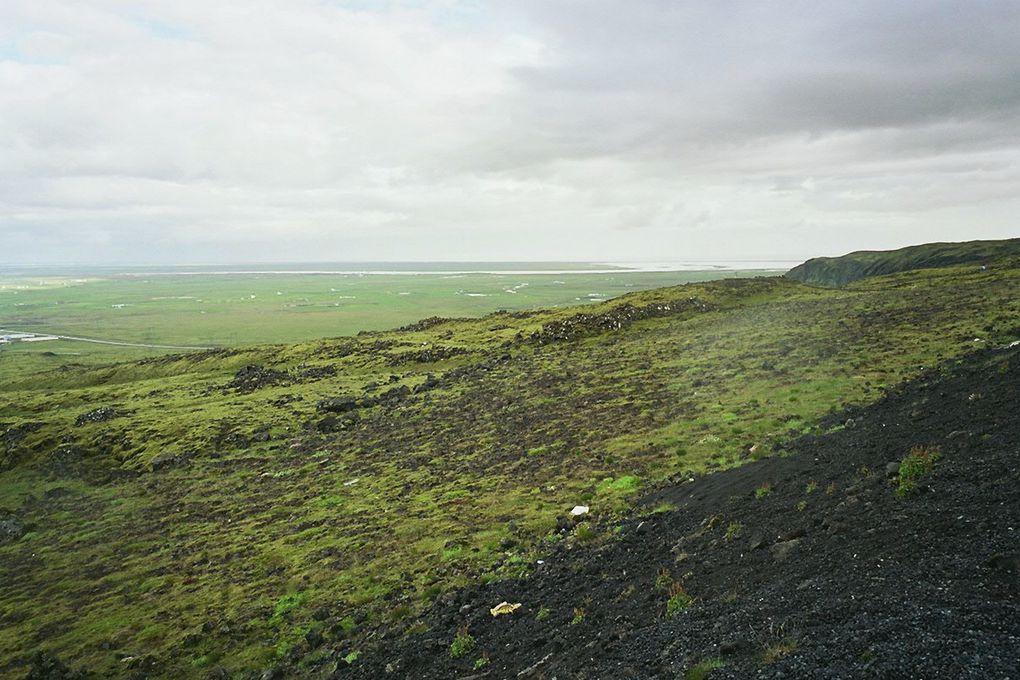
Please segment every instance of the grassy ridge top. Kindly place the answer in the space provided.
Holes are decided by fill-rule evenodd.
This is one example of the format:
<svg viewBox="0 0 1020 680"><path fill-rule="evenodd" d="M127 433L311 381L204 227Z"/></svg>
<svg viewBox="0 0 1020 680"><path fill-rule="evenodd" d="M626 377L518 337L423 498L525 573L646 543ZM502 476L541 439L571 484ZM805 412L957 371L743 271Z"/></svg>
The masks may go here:
<svg viewBox="0 0 1020 680"><path fill-rule="evenodd" d="M639 292L585 308L500 313L472 320L430 319L398 330L294 345L260 346L162 357L98 368L71 368L0 386L0 506L25 529L18 538L0 543L0 674L13 672L33 650L49 650L110 677L129 674L126 657L159 659L152 676L183 677L220 665L230 672L262 667L283 656L315 673L322 640L354 653L374 631L416 629L417 613L445 591L472 581L525 574L549 543L612 541L590 520L565 536L556 529L574 504L590 505L592 518L611 523L640 491L668 478L728 467L779 451L787 436L814 431L821 417L842 404L868 402L888 386L982 343L1005 343L1020 334L1020 268L1006 262L907 273L870 282L866 289L815 289L785 278L727 280Z"/></svg>
<svg viewBox="0 0 1020 680"><path fill-rule="evenodd" d="M1020 256L1020 238L1015 239L961 242L957 243L932 243L907 247L890 251L859 251L838 257L821 257L811 259L789 271L785 276L805 283L830 287L839 287L866 278L925 268L934 268L988 260L1009 256Z"/></svg>

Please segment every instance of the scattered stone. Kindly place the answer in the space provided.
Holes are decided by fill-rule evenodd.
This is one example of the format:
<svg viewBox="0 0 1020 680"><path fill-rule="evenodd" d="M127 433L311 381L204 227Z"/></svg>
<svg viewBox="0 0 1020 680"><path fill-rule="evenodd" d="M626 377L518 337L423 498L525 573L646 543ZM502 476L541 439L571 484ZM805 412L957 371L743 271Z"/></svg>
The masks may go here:
<svg viewBox="0 0 1020 680"><path fill-rule="evenodd" d="M781 562L785 561L800 543L802 539L797 538L779 542L770 547L770 551L773 557L777 562Z"/></svg>
<svg viewBox="0 0 1020 680"><path fill-rule="evenodd" d="M80 427L86 424L104 422L126 414L120 412L112 406L104 406L78 416L75 421L75 426Z"/></svg>
<svg viewBox="0 0 1020 680"><path fill-rule="evenodd" d="M186 461L187 457L180 453L166 452L154 457L150 464L151 470L154 472L165 470L180 466Z"/></svg>
<svg viewBox="0 0 1020 680"><path fill-rule="evenodd" d="M19 519L10 513L0 512L0 544L19 540L27 531Z"/></svg>
<svg viewBox="0 0 1020 680"><path fill-rule="evenodd" d="M320 631L316 628L312 628L306 633L305 638L306 643L308 644L310 648L314 649L320 646L324 640Z"/></svg>
<svg viewBox="0 0 1020 680"><path fill-rule="evenodd" d="M583 516L589 512L589 506L577 505L570 511L570 516L576 517Z"/></svg>
<svg viewBox="0 0 1020 680"><path fill-rule="evenodd" d="M356 425L359 420L356 412L351 412L338 416L331 413L318 421L315 426L318 431L324 433L337 432L346 430Z"/></svg>
<svg viewBox="0 0 1020 680"><path fill-rule="evenodd" d="M345 413L355 410L358 406L358 401L355 397L347 396L343 396L320 400L316 406L320 412L331 413Z"/></svg>
<svg viewBox="0 0 1020 680"><path fill-rule="evenodd" d="M239 393L249 393L268 386L288 381L289 377L286 373L266 368L260 365L246 365L237 371L234 380L227 384L227 388L234 389Z"/></svg>
<svg viewBox="0 0 1020 680"><path fill-rule="evenodd" d="M899 475L900 466L900 462L890 462L886 464L885 473L886 477L895 477Z"/></svg>
<svg viewBox="0 0 1020 680"><path fill-rule="evenodd" d="M64 664L56 657L45 652L38 652L31 659L29 671L24 680L83 680L87 677L85 673L73 670Z"/></svg>
<svg viewBox="0 0 1020 680"><path fill-rule="evenodd" d="M766 542L763 535L760 533L756 533L751 536L748 545L748 549L752 551L760 549L764 547Z"/></svg>
<svg viewBox="0 0 1020 680"><path fill-rule="evenodd" d="M312 381L335 376L337 375L337 371L336 366L330 364L318 366L300 367L296 374L298 378L304 381Z"/></svg>

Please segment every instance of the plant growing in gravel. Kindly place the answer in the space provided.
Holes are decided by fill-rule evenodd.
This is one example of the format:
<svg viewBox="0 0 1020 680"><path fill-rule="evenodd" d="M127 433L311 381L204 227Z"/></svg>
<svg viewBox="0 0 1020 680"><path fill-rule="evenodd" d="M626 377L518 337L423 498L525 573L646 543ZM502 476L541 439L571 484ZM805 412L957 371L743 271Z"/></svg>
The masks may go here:
<svg viewBox="0 0 1020 680"><path fill-rule="evenodd" d="M475 640L466 627L462 627L458 632L450 646L449 651L450 657L455 659L460 658L472 650L475 646Z"/></svg>
<svg viewBox="0 0 1020 680"><path fill-rule="evenodd" d="M596 537L597 533L593 527L588 522L578 524L574 531L575 534L578 540L582 542L588 542L592 540Z"/></svg>
<svg viewBox="0 0 1020 680"><path fill-rule="evenodd" d="M356 662L360 656L360 651L355 650L347 654L343 659L348 665L350 665Z"/></svg>
<svg viewBox="0 0 1020 680"><path fill-rule="evenodd" d="M770 482L765 482L755 489L754 495L756 499L761 499L769 495L772 490L772 486Z"/></svg>
<svg viewBox="0 0 1020 680"><path fill-rule="evenodd" d="M728 541L739 537L743 530L743 526L741 522L737 521L732 521L728 525L723 538Z"/></svg>
<svg viewBox="0 0 1020 680"><path fill-rule="evenodd" d="M813 493L817 490L818 486L815 481L811 481L806 485L805 489L805 493L809 494Z"/></svg>
<svg viewBox="0 0 1020 680"><path fill-rule="evenodd" d="M580 623L584 620L585 616L585 612L583 608L574 608L574 616L570 623L572 625L576 625Z"/></svg>
<svg viewBox="0 0 1020 680"><path fill-rule="evenodd" d="M725 665L722 659L709 659L700 662L689 668L685 674L685 680L704 680L710 675L712 671L722 667Z"/></svg>
<svg viewBox="0 0 1020 680"><path fill-rule="evenodd" d="M548 619L551 614L551 610L546 607L541 607L538 611L536 617L536 621L542 621Z"/></svg>
<svg viewBox="0 0 1020 680"><path fill-rule="evenodd" d="M476 660L473 665L474 670L479 670L489 665L490 660L487 654L484 654Z"/></svg>
<svg viewBox="0 0 1020 680"><path fill-rule="evenodd" d="M932 470L935 463L941 456L939 449L935 447L927 447L915 446L902 460L899 467L898 482L896 493L901 496L905 496L916 488L918 481Z"/></svg>
<svg viewBox="0 0 1020 680"><path fill-rule="evenodd" d="M673 618L692 605L694 600L685 590L682 584L674 582L669 591L670 596L667 602L665 614L666 618Z"/></svg>
<svg viewBox="0 0 1020 680"><path fill-rule="evenodd" d="M762 660L763 664L770 664L796 651L798 644L795 638L787 637L779 641L766 646L763 651Z"/></svg>
<svg viewBox="0 0 1020 680"><path fill-rule="evenodd" d="M674 581L674 580L670 572L665 568L661 568L659 571L655 581L655 588L658 590L668 590Z"/></svg>
<svg viewBox="0 0 1020 680"><path fill-rule="evenodd" d="M797 510L803 512L808 506L808 504L806 500L802 500L798 502L797 506Z"/></svg>

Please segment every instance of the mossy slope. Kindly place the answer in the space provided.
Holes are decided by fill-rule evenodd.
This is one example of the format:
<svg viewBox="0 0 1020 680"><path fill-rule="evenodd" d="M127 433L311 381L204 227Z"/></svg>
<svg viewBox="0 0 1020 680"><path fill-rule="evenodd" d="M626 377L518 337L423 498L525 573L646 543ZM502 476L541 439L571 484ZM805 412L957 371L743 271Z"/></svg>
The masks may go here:
<svg viewBox="0 0 1020 680"><path fill-rule="evenodd" d="M1020 256L1020 238L1002 240L975 241L952 243L932 243L907 247L890 251L859 251L838 257L824 257L814 258L790 270L785 276L805 283L830 287L840 287L865 278L887 275L912 270L941 267L985 261L1003 257Z"/></svg>

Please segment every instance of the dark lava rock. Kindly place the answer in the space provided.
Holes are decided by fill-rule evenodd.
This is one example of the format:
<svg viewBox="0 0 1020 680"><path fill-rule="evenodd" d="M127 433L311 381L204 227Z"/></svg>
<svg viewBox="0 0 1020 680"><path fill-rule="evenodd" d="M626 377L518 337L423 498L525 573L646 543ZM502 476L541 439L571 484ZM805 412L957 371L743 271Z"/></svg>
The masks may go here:
<svg viewBox="0 0 1020 680"><path fill-rule="evenodd" d="M427 391L434 388L440 384L440 382L433 374L429 373L426 377L425 381L417 385L413 388L412 393L417 394Z"/></svg>
<svg viewBox="0 0 1020 680"><path fill-rule="evenodd" d="M405 352L393 354L388 357L388 363L391 365L397 365L405 363L434 363L469 353L466 349L460 347L444 346L437 346L414 351Z"/></svg>
<svg viewBox="0 0 1020 680"><path fill-rule="evenodd" d="M181 466L186 463L191 456L187 454L172 452L168 452L156 455L153 459L150 464L152 471L161 471Z"/></svg>
<svg viewBox="0 0 1020 680"><path fill-rule="evenodd" d="M246 365L237 371L233 380L227 384L227 388L234 389L239 393L249 393L268 386L288 382L290 377L287 373L278 371L259 365Z"/></svg>
<svg viewBox="0 0 1020 680"><path fill-rule="evenodd" d="M785 561L800 543L801 539L794 539L780 542L770 546L770 551L774 559L778 562Z"/></svg>
<svg viewBox="0 0 1020 680"><path fill-rule="evenodd" d="M339 416L335 414L330 414L319 420L315 425L315 429L323 433L336 432L346 430L354 426L359 420L356 412L350 412Z"/></svg>
<svg viewBox="0 0 1020 680"><path fill-rule="evenodd" d="M20 425L9 427L0 436L0 440L6 450L10 451L21 442L22 439L29 434L38 430L42 427L42 423L25 423Z"/></svg>
<svg viewBox="0 0 1020 680"><path fill-rule="evenodd" d="M563 319L547 323L529 336L529 341L541 344L566 341L587 335L619 330L628 326L635 321L689 312L702 312L709 311L715 307L692 297L686 299L637 307L628 303L618 305L608 311L599 313L582 313Z"/></svg>
<svg viewBox="0 0 1020 680"><path fill-rule="evenodd" d="M398 331L411 332L415 332L427 330L435 326L454 320L454 319L435 316L422 319L417 322L403 326L397 329Z"/></svg>
<svg viewBox="0 0 1020 680"><path fill-rule="evenodd" d="M99 408L78 416L75 421L75 425L79 427L92 423L104 422L126 414L119 411L111 406L104 406Z"/></svg>
<svg viewBox="0 0 1020 680"><path fill-rule="evenodd" d="M313 628L308 631L305 636L305 640L309 647L313 649L321 645L324 640L321 632L317 629Z"/></svg>
<svg viewBox="0 0 1020 680"><path fill-rule="evenodd" d="M349 396L343 396L320 400L316 406L320 412L329 413L343 413L355 410L358 406L358 402L357 398Z"/></svg>
<svg viewBox="0 0 1020 680"><path fill-rule="evenodd" d="M86 674L69 668L53 655L43 652L38 652L32 657L28 674L25 676L25 680L85 680Z"/></svg>
<svg viewBox="0 0 1020 680"><path fill-rule="evenodd" d="M380 403L393 405L399 402L411 394L411 391L409 387L405 385L401 385L385 391L379 395L378 402Z"/></svg>
<svg viewBox="0 0 1020 680"><path fill-rule="evenodd" d="M337 375L337 371L336 366L330 364L318 366L300 367L297 373L297 377L303 381L312 381L332 377Z"/></svg>
<svg viewBox="0 0 1020 680"><path fill-rule="evenodd" d="M12 514L0 511L0 544L15 541L19 539L26 533L26 529L18 518Z"/></svg>

